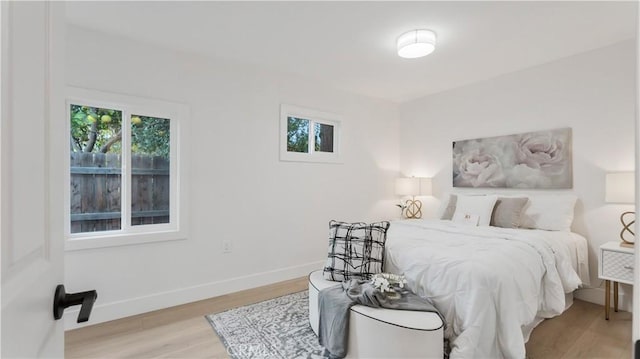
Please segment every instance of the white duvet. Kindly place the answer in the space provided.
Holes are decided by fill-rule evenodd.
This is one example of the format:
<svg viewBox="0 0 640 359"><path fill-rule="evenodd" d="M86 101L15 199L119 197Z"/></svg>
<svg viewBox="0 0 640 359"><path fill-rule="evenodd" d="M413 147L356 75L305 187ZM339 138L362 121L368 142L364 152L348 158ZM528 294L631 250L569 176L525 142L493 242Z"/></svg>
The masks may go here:
<svg viewBox="0 0 640 359"><path fill-rule="evenodd" d="M582 282L572 263L571 247L557 238L558 232L530 230L505 229L493 227L473 227L456 224L450 221L408 220L393 222L389 229L386 246L385 271L405 274L410 288L422 297L430 299L446 320L445 337L449 339L451 347L451 358L525 358L525 328L539 317L548 318L561 314L565 308L565 293L569 293L578 288Z"/></svg>

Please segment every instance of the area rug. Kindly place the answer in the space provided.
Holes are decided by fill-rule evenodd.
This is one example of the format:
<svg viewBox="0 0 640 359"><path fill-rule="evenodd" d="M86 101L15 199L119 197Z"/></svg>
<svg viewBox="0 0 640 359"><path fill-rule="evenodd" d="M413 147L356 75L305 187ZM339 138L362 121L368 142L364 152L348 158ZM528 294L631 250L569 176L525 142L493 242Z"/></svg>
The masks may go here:
<svg viewBox="0 0 640 359"><path fill-rule="evenodd" d="M249 359L253 358L268 359L284 358L313 359L328 358L323 355L324 349L319 345L317 336L311 329L308 318L308 291L303 291L254 304L233 309L216 314L206 315L207 319L225 346L230 357L236 359Z"/></svg>

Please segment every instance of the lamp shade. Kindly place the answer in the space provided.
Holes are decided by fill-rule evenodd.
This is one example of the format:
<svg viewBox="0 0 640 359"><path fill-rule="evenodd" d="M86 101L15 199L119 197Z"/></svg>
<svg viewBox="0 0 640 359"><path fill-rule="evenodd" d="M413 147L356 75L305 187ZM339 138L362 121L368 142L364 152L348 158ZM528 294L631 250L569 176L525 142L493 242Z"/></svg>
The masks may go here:
<svg viewBox="0 0 640 359"><path fill-rule="evenodd" d="M397 195L404 196L428 196L432 195L432 178L421 178L411 177L409 178L397 178L395 184L395 191Z"/></svg>
<svg viewBox="0 0 640 359"><path fill-rule="evenodd" d="M434 31L423 29L418 29L407 32L399 36L397 40L397 51L399 56L405 58L417 58L425 56L429 54L435 50L436 40L436 35Z"/></svg>
<svg viewBox="0 0 640 359"><path fill-rule="evenodd" d="M397 178L395 182L395 191L397 195L404 196L408 195L413 196L420 194L420 178L410 177L412 178Z"/></svg>
<svg viewBox="0 0 640 359"><path fill-rule="evenodd" d="M634 172L621 172L617 173L606 173L606 185L605 202L610 203L635 203L635 179Z"/></svg>
<svg viewBox="0 0 640 359"><path fill-rule="evenodd" d="M423 196L431 196L432 194L432 179L430 178L420 178L420 195Z"/></svg>

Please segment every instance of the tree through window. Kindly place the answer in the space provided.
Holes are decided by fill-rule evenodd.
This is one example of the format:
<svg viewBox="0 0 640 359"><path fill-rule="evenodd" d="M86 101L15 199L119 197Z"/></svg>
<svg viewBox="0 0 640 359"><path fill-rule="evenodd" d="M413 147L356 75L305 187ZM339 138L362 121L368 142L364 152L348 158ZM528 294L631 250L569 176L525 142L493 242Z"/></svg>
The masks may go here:
<svg viewBox="0 0 640 359"><path fill-rule="evenodd" d="M70 233L81 233L120 230L129 226L134 226L170 223L171 166L171 119L129 113L125 118L124 110L83 105L72 103L70 109ZM129 210L123 210L123 202L130 202ZM123 212L128 216L127 221L123 221ZM127 152L123 154L123 148L130 148ZM123 188L128 188L127 194L122 192ZM131 136L124 141L123 136Z"/></svg>

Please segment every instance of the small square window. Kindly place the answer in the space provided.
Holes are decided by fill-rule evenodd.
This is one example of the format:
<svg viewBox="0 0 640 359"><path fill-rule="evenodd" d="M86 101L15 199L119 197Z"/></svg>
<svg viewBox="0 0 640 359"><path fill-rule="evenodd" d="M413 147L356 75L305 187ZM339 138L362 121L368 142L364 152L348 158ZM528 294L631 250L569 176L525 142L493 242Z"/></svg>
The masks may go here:
<svg viewBox="0 0 640 359"><path fill-rule="evenodd" d="M339 140L340 130L340 121L339 116L333 114L287 105L281 105L281 144L280 159L284 161L323 162L333 163L340 162Z"/></svg>

